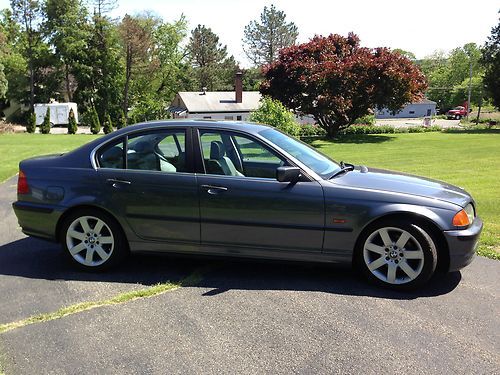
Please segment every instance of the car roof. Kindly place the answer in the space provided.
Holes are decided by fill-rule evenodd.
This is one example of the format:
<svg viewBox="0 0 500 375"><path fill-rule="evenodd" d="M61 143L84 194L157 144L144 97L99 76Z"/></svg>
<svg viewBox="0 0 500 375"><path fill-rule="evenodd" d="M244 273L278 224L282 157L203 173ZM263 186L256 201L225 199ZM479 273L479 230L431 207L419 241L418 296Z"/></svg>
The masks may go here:
<svg viewBox="0 0 500 375"><path fill-rule="evenodd" d="M201 120L195 119L177 119L173 120L163 120L144 122L128 126L112 133L116 135L133 131L148 130L156 128L169 127L197 127L232 130L242 130L249 133L257 133L270 127L269 126L261 124L249 122L235 121L209 120L205 119Z"/></svg>

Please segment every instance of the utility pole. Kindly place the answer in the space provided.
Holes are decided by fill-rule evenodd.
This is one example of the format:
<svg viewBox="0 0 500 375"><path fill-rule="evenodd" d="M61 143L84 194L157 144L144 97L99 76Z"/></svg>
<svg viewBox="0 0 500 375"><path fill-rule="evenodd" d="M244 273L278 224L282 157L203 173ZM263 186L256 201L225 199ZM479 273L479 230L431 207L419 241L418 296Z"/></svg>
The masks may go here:
<svg viewBox="0 0 500 375"><path fill-rule="evenodd" d="M468 92L467 111L467 121L469 118L470 109L471 93L472 75L472 61L470 55L469 58L470 63L469 76L469 81Z"/></svg>
<svg viewBox="0 0 500 375"><path fill-rule="evenodd" d="M478 111L476 119L476 125L478 125L480 117L480 115L482 104L482 95L483 97L482 90L482 84L480 87L480 93L479 100Z"/></svg>

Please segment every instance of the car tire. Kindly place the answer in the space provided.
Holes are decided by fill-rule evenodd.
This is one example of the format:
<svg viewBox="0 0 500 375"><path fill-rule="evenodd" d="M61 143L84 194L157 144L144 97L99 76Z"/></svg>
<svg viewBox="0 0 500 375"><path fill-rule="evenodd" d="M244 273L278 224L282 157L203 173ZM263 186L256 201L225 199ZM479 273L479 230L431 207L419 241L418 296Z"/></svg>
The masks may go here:
<svg viewBox="0 0 500 375"><path fill-rule="evenodd" d="M99 271L108 269L120 263L129 253L127 241L119 224L109 215L101 211L93 209L81 209L67 216L62 223L60 241L65 255L70 262L79 268L90 271Z"/></svg>
<svg viewBox="0 0 500 375"><path fill-rule="evenodd" d="M459 115L455 115L455 119L458 120L462 119L461 118L461 116Z"/></svg>
<svg viewBox="0 0 500 375"><path fill-rule="evenodd" d="M432 232L423 225L406 220L383 220L366 229L359 239L355 255L355 262L367 279L375 284L398 290L411 290L420 286L427 282L435 272L437 264L437 251L433 237Z"/></svg>

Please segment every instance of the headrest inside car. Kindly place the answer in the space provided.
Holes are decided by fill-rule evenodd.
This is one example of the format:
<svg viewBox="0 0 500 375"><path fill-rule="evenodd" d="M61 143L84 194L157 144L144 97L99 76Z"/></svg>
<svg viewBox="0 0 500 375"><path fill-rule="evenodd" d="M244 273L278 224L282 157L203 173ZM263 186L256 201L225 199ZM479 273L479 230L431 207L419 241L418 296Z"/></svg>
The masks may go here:
<svg viewBox="0 0 500 375"><path fill-rule="evenodd" d="M107 161L115 161L123 157L123 150L119 147L118 146L114 146L103 153L101 157L101 160L106 162Z"/></svg>
<svg viewBox="0 0 500 375"><path fill-rule="evenodd" d="M216 160L221 159L224 157L225 153L224 146L222 142L220 141L213 141L211 142L210 155L210 159Z"/></svg>

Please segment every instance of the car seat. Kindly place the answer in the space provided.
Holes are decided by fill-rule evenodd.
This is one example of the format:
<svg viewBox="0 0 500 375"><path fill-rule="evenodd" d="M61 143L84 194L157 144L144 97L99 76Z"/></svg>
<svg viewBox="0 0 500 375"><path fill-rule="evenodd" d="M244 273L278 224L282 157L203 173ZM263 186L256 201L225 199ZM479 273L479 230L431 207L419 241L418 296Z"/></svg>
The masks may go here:
<svg viewBox="0 0 500 375"><path fill-rule="evenodd" d="M210 149L210 158L207 165L209 173L214 174L234 176L244 176L236 168L230 158L225 155L225 149L224 144L220 141L212 141Z"/></svg>

